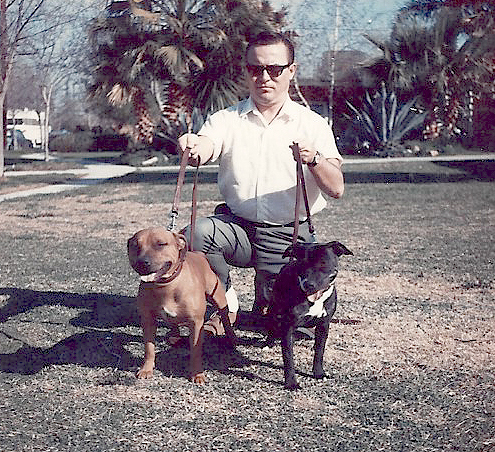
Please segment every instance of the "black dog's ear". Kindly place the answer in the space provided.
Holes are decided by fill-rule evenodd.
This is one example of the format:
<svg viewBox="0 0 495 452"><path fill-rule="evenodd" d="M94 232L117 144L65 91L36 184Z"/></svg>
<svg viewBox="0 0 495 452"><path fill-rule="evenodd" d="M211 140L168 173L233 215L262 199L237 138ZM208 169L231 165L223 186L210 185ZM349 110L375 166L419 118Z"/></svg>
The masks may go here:
<svg viewBox="0 0 495 452"><path fill-rule="evenodd" d="M294 246L292 245L290 245L285 251L282 257L285 258L290 257L288 256L293 256L295 254L294 251Z"/></svg>
<svg viewBox="0 0 495 452"><path fill-rule="evenodd" d="M333 241L328 243L328 244L332 249L335 254L340 257L342 255L353 255L353 252L349 250L346 246L341 243L337 241Z"/></svg>
<svg viewBox="0 0 495 452"><path fill-rule="evenodd" d="M297 243L289 246L285 251L283 255L283 258L287 257L292 256L298 260L307 260L311 255L311 251L316 244L314 243L303 243L297 242Z"/></svg>

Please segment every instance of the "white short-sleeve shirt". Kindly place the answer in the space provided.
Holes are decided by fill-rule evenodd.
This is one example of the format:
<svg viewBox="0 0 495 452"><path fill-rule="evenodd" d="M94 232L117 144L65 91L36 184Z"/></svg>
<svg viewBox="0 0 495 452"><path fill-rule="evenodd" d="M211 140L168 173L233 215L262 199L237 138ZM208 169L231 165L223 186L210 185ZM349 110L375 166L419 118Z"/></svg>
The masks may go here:
<svg viewBox="0 0 495 452"><path fill-rule="evenodd" d="M249 97L228 109L219 111L210 116L198 134L210 138L214 144L213 161L219 159L218 183L220 191L226 203L236 215L251 221L278 224L286 224L295 220L296 165L290 145L303 139L310 144L326 158L342 159L337 149L332 131L328 123L318 114L288 98L276 118L268 124ZM327 205L310 170L304 165L304 172L308 198L312 214L319 212ZM306 218L304 205L301 201L300 218Z"/></svg>

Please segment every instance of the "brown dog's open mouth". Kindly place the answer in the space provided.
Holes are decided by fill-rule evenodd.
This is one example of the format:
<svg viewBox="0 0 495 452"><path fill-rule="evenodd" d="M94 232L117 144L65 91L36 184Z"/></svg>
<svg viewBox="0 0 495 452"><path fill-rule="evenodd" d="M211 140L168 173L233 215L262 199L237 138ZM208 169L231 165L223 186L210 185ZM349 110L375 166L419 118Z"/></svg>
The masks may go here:
<svg viewBox="0 0 495 452"><path fill-rule="evenodd" d="M141 275L140 277L141 281L145 282L150 283L155 281L157 276L157 273L150 273L152 274L145 275Z"/></svg>
<svg viewBox="0 0 495 452"><path fill-rule="evenodd" d="M147 283L159 283L164 282L175 276L180 270L182 266L182 263L176 266L169 263L157 271L149 274L140 276L141 281Z"/></svg>

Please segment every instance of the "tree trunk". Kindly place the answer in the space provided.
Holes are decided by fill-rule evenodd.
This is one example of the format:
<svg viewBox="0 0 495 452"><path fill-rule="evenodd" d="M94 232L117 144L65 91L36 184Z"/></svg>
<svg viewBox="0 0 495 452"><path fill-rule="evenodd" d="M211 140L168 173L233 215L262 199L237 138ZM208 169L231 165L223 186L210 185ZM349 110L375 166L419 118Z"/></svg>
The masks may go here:
<svg viewBox="0 0 495 452"><path fill-rule="evenodd" d="M5 101L5 97L7 89L7 33L7 26L6 13L7 11L6 0L0 0L0 132L1 136L0 143L0 177L3 177L4 173L4 150L6 141L5 138L4 109Z"/></svg>
<svg viewBox="0 0 495 452"><path fill-rule="evenodd" d="M45 161L49 161L49 128L50 112L50 108L53 85L49 84L51 86L47 87L46 86L42 88L42 94L45 105L45 116L43 122L42 145L43 150L44 148L45 156Z"/></svg>
<svg viewBox="0 0 495 452"><path fill-rule="evenodd" d="M304 105L305 106L310 109L310 106L303 94L300 88L297 77L297 74L296 74L293 79L294 85L295 90L298 96Z"/></svg>
<svg viewBox="0 0 495 452"><path fill-rule="evenodd" d="M0 178L4 177L4 158L5 152L4 154L5 146L5 130L4 117L5 119L4 109L5 93L0 91L0 129L1 133L0 146Z"/></svg>

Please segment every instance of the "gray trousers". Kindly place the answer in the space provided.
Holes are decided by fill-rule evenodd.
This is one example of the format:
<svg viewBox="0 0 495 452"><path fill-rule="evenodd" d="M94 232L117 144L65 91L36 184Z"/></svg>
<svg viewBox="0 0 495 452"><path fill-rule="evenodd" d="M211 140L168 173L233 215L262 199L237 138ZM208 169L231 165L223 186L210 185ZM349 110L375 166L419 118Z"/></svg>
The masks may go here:
<svg viewBox="0 0 495 452"><path fill-rule="evenodd" d="M271 280L290 259L282 257L287 248L291 245L294 229L294 224L279 226L268 226L248 221L234 215L224 206L221 212L209 217L196 219L195 230L193 240L194 250L204 252L211 267L219 277L227 290L231 284L229 273L231 266L255 269L255 303L252 311L258 311L267 305L267 293L265 287ZM301 222L298 231L298 241L305 242L314 242L315 238L309 231L308 222ZM182 231L190 241L190 227Z"/></svg>

